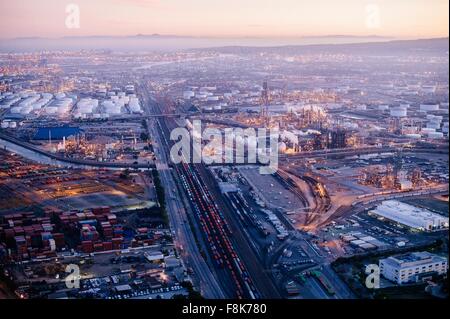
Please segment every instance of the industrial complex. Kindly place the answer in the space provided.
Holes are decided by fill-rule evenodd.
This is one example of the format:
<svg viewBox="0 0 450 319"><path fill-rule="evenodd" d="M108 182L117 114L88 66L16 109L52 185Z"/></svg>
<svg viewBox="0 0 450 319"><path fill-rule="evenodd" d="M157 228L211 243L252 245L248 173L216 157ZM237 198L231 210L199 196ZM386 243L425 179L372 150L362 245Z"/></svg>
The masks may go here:
<svg viewBox="0 0 450 319"><path fill-rule="evenodd" d="M131 37L60 38L68 48L45 50L0 50L0 298L23 299L142 299L199 300L206 299L251 300L285 299L293 302L312 299L443 299L448 298L449 166L449 118L448 39L401 40L374 40L349 44L337 36L331 43L279 46L217 45L177 47L183 43L196 43L197 38L141 34ZM96 47L102 45L124 43L120 50ZM86 40L93 46L70 49ZM377 273L379 278L367 284Z"/></svg>

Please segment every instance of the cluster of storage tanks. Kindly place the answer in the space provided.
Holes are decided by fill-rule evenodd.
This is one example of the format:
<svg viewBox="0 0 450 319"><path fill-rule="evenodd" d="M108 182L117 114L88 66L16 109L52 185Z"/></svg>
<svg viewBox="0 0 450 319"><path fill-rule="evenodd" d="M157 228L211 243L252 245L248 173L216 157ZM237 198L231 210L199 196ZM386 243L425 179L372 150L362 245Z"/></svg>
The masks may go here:
<svg viewBox="0 0 450 319"><path fill-rule="evenodd" d="M428 103L426 104L420 104L420 111L427 112L439 111L439 104L434 104Z"/></svg>
<svg viewBox="0 0 450 319"><path fill-rule="evenodd" d="M60 94L55 95L55 99L50 102L47 106L45 106L43 110L45 115L59 115L59 116L68 114L70 111L73 105L74 101L74 99L70 97L68 97L63 93L58 93Z"/></svg>
<svg viewBox="0 0 450 319"><path fill-rule="evenodd" d="M1 128L3 129L12 128L12 129L16 128L18 124L17 123L16 121L7 120L3 120L0 125Z"/></svg>
<svg viewBox="0 0 450 319"><path fill-rule="evenodd" d="M38 93L30 91L23 91L25 92L15 93L8 92L3 95L1 101L0 108L5 109L9 109L10 114L18 114L26 116L31 114L50 115L64 115L69 113L74 101L76 98L67 97L64 93L59 93L55 95L48 93Z"/></svg>
<svg viewBox="0 0 450 319"><path fill-rule="evenodd" d="M405 117L407 116L407 112L411 105L407 104L401 104L399 105L391 106L384 104L380 104L382 105L378 105L378 110L381 111L389 111L391 117ZM426 103L424 104L420 104L419 109L420 112L424 113L442 111L448 108L448 103L443 103L439 104L431 103Z"/></svg>
<svg viewBox="0 0 450 319"><path fill-rule="evenodd" d="M449 123L447 122L442 123L443 119L443 116L437 115L427 114L426 116L427 122L426 127L425 127L421 129L421 133L425 134L426 135L430 138L442 138L444 137L444 133L448 134ZM436 131L441 129L441 132Z"/></svg>
<svg viewBox="0 0 450 319"><path fill-rule="evenodd" d="M449 129L449 125L448 121L444 122L443 123L444 117L441 115L428 114L428 112L432 112L441 111L440 104L433 104L430 103L426 104L420 104L420 111L425 113L426 118L427 122L425 127L421 129L421 133L429 138L436 139L444 138L444 134L448 135ZM441 103L441 105L445 107L445 104L448 109L448 103Z"/></svg>
<svg viewBox="0 0 450 319"><path fill-rule="evenodd" d="M142 113L142 109L138 98L134 94L126 96L124 92L120 92L116 95L111 95L109 100L104 100L100 103L98 99L88 98L84 98L80 99L77 104L73 114L74 118L85 118L89 117L96 118L107 118L113 115L118 115L122 114L125 110L127 105L130 113Z"/></svg>
<svg viewBox="0 0 450 319"><path fill-rule="evenodd" d="M390 116L393 117L399 118L406 117L407 115L407 111L409 107L409 104L402 104L399 106L394 106L390 108Z"/></svg>
<svg viewBox="0 0 450 319"><path fill-rule="evenodd" d="M29 91L23 91L25 92L15 93L8 92L3 94L1 100L0 108L5 109L9 109L10 113L15 114L27 115L31 113L39 112L42 110L49 114L54 114L56 113L61 114L67 112L72 103L72 99L66 98L64 94L59 94L55 97L55 101L53 95L49 93L37 93Z"/></svg>
<svg viewBox="0 0 450 319"><path fill-rule="evenodd" d="M433 103L427 103L419 105L419 110L425 117L427 121L426 126L421 129L420 133L406 134L405 136L412 138L419 138L426 137L434 139L444 138L444 133L448 135L449 131L449 123L444 121L444 117L440 115L429 114L429 113L438 112L442 113L443 107L447 106L448 108L448 103L435 104ZM383 111L389 111L390 116L393 118L403 118L407 117L408 110L411 106L408 104L402 104L394 106L390 106L385 104L380 104L382 105L378 105L378 110Z"/></svg>
<svg viewBox="0 0 450 319"><path fill-rule="evenodd" d="M209 101L219 101L220 97L219 95L216 95L212 92L213 88L202 88L197 92L191 91L193 90L184 91L183 93L183 97L185 100L189 100L193 98Z"/></svg>
<svg viewBox="0 0 450 319"><path fill-rule="evenodd" d="M99 118L105 118L111 115L118 115L125 111L131 113L142 113L141 105L135 94L126 95L126 92L108 92L109 99L105 100L100 103L97 99L89 98L82 98L77 102L77 97L73 95L68 96L64 93L58 93L54 95L49 93L38 93L31 91L23 91L16 93L8 92L0 94L0 109L6 109L12 114L26 116L32 114L48 116L62 116L70 114L74 105L75 105L73 114L74 118L84 118L88 117ZM127 91L131 91L135 87L128 86ZM4 123L5 128L11 124Z"/></svg>

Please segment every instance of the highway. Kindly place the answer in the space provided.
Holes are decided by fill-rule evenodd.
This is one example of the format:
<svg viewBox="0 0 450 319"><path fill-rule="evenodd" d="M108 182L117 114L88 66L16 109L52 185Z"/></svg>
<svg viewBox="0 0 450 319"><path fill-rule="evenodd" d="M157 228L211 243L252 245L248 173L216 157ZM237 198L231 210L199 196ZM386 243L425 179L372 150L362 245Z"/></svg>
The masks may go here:
<svg viewBox="0 0 450 319"><path fill-rule="evenodd" d="M169 168L167 154L164 150L164 145L160 133L156 119L149 119L147 124L149 136L155 139L153 146L156 157L156 167L159 173L161 181L165 188L166 196L166 204L169 217L170 226L174 233L174 242L179 251L186 266L192 268L193 272L194 282L200 289L201 294L206 298L213 299L219 299L227 297L219 283L218 278L213 275L205 261L202 257L189 224L186 208L179 199L183 198L178 189L178 183L176 183ZM153 103L150 97L143 90L144 105L146 112L151 112Z"/></svg>

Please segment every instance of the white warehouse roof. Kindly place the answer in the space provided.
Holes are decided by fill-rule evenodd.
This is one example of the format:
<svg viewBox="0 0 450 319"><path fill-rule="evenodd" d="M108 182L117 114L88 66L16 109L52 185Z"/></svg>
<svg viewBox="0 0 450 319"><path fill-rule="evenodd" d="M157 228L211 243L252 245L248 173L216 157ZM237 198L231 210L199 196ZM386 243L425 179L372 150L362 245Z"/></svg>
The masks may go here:
<svg viewBox="0 0 450 319"><path fill-rule="evenodd" d="M448 228L449 224L449 218L432 212L426 209L419 208L411 205L394 200L388 200L381 203L376 209L370 212L375 214L415 229L426 230L430 230L442 228Z"/></svg>

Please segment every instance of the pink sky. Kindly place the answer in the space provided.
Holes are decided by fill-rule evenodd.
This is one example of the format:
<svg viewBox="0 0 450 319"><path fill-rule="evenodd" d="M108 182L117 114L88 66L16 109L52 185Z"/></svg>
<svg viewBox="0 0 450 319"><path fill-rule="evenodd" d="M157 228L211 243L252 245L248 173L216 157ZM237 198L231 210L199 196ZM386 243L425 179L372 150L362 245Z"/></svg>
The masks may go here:
<svg viewBox="0 0 450 319"><path fill-rule="evenodd" d="M68 0L15 0L0 2L0 38L26 37L31 36L54 37L77 35L103 35L168 34L202 36L251 36L288 37L338 34L349 35L373 35L401 37L435 37L448 36L449 4L447 0L277 0ZM66 15L65 6L71 3L77 4L80 9L80 29L68 29L65 24ZM379 11L375 21L370 15L374 10Z"/></svg>

